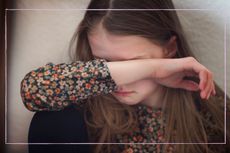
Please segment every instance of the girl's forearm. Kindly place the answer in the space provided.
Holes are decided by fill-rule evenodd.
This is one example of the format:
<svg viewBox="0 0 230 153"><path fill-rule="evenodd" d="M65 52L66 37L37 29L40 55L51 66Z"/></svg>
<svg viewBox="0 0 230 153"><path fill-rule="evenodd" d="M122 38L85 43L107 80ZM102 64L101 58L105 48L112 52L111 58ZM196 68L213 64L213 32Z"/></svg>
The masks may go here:
<svg viewBox="0 0 230 153"><path fill-rule="evenodd" d="M111 62L107 62L107 65L110 71L111 76L118 86L119 85L126 84L134 82L140 80L144 79L151 78L151 77L155 71L159 64L155 61L152 59L143 59L139 60L135 60L123 61Z"/></svg>

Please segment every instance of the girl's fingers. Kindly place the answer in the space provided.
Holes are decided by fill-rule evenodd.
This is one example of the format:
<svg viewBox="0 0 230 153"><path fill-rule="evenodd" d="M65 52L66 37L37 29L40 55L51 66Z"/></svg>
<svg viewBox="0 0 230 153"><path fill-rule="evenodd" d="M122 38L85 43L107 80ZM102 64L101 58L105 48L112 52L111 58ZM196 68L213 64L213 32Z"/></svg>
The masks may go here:
<svg viewBox="0 0 230 153"><path fill-rule="evenodd" d="M213 82L212 84L212 88L211 95L214 96L215 94L214 93L214 89L215 87Z"/></svg>
<svg viewBox="0 0 230 153"><path fill-rule="evenodd" d="M212 95L215 96L216 94L214 81L213 84Z"/></svg>
<svg viewBox="0 0 230 153"><path fill-rule="evenodd" d="M216 95L215 84L213 82L214 90L213 88L214 95Z"/></svg>
<svg viewBox="0 0 230 153"><path fill-rule="evenodd" d="M201 90L200 94L201 98L208 98L212 92L215 93L215 91L213 81L213 76L211 72L205 67L198 62L193 58L188 57L187 60L189 61L187 62L183 65L182 66L184 70L190 70L192 69L195 73L199 74L199 78L200 80L199 85L199 89ZM191 75L190 73L189 75Z"/></svg>
<svg viewBox="0 0 230 153"><path fill-rule="evenodd" d="M204 72L206 71L201 71L199 74L199 80L200 78L199 87L201 91L200 97L201 96L203 98L205 98L205 94L204 90L207 82L207 73Z"/></svg>
<svg viewBox="0 0 230 153"><path fill-rule="evenodd" d="M208 78L207 76L207 81L206 86L204 90L206 100L207 98L208 100L213 89L213 79L212 74L208 71L206 71Z"/></svg>
<svg viewBox="0 0 230 153"><path fill-rule="evenodd" d="M210 99L209 98L212 88L212 76L211 78L210 74L208 74L208 81L207 86L205 90L206 95L206 99Z"/></svg>

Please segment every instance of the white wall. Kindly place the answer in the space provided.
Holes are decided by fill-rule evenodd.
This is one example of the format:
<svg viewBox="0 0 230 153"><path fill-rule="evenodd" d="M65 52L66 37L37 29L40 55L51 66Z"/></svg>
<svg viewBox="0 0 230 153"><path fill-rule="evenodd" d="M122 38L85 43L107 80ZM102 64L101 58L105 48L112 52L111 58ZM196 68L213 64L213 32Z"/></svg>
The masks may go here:
<svg viewBox="0 0 230 153"><path fill-rule="evenodd" d="M33 113L26 110L22 103L20 95L20 82L27 72L33 69L43 65L48 62L59 63L69 61L67 49L69 41L74 31L84 12L82 11L66 11L8 11L8 15L13 17L13 26L10 30L12 33L11 38L13 39L8 44L9 61L8 70L8 98L7 103L8 107L7 112L8 112L7 129L8 133L7 138L8 143L27 143L28 129ZM226 18L229 23L229 19L230 13L228 10L230 5L230 1L219 0L218 2L214 0L203 1L199 0L174 0L175 4L177 8L212 9L220 9L217 11L179 11L179 16L185 28L189 42L194 49L194 53L199 57L198 59L206 66L214 72L214 76L218 84L224 89L224 19ZM90 0L71 0L67 1L57 0L36 0L18 0L16 3L15 8L36 8L49 9L62 8L66 9L73 8L85 8L89 1ZM12 153L17 152L27 152L27 145L19 145L8 145L8 152ZM227 93L230 94L230 90L229 77L227 77L228 84L227 87ZM228 40L230 35L229 30L229 24L228 25L228 32L227 36ZM230 59L229 48L228 50L227 59ZM227 75L229 76L230 72L228 70ZM227 65L230 66L228 61Z"/></svg>

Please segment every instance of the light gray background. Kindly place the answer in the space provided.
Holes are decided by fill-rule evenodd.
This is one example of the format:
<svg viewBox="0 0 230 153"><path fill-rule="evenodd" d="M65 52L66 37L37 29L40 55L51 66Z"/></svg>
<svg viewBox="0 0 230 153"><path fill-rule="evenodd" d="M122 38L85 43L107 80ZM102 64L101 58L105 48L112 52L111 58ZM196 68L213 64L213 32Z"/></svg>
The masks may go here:
<svg viewBox="0 0 230 153"><path fill-rule="evenodd" d="M8 43L8 79L7 120L7 143L27 143L28 129L33 113L24 108L20 95L20 82L29 71L50 62L56 63L69 62L68 52L67 51L69 42L72 35L82 17L84 11L77 10L73 11L64 10L60 11L44 11L7 11L8 16L12 21L13 26L9 28L11 40ZM220 1L210 0L205 1L197 0L174 0L176 8L189 9L214 9L217 11L178 11L179 16L184 27L189 42L194 50L195 55L197 55L199 61L211 70L214 74L215 79L222 89L224 89L224 21L227 20L227 43L229 42L229 35L230 1L218 0ZM85 8L90 0L70 0L66 1L60 0L17 0L15 4L14 8L27 9L68 9ZM28 152L27 145L12 144L8 144L7 150L11 153L17 152ZM230 72L227 69L227 93L230 94L229 76ZM227 44L227 60L230 59L229 49ZM227 66L229 70L229 61L227 61Z"/></svg>

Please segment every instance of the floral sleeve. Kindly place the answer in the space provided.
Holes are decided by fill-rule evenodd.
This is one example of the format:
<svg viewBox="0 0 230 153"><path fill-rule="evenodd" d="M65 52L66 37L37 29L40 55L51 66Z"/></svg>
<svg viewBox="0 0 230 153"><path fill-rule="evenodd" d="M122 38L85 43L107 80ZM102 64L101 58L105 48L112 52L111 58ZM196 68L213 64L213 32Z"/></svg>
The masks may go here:
<svg viewBox="0 0 230 153"><path fill-rule="evenodd" d="M107 94L115 90L116 90L117 86L112 78L111 78L109 70L106 64L106 59L96 59L87 62L79 61L73 62L69 64L62 63L55 65L53 63L49 63L44 66L32 71L27 74L21 82L21 96L24 104L27 109L31 111L56 111L61 110L73 103L77 104L81 100L86 99L90 96L94 96L100 94Z"/></svg>

